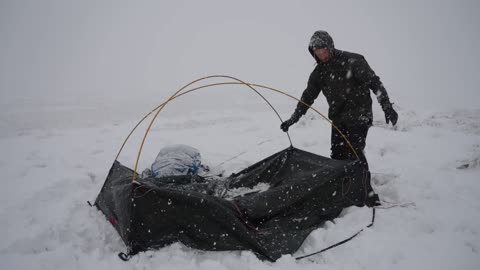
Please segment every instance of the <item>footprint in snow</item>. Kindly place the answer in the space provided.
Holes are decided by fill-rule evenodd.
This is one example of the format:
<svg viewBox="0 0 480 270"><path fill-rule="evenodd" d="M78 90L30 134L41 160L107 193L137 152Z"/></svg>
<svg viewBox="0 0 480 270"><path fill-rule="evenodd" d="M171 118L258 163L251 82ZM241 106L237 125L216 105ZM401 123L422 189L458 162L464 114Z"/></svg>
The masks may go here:
<svg viewBox="0 0 480 270"><path fill-rule="evenodd" d="M471 241L466 241L465 244L473 253L478 254L479 252L479 245Z"/></svg>
<svg viewBox="0 0 480 270"><path fill-rule="evenodd" d="M371 179L373 184L377 186L381 186L386 185L394 181L400 175L395 174L381 173L371 173Z"/></svg>
<svg viewBox="0 0 480 270"><path fill-rule="evenodd" d="M372 173L371 180L373 188L378 194L382 200L396 202L399 198L398 189L395 184L395 180L400 176L395 174L377 173Z"/></svg>
<svg viewBox="0 0 480 270"><path fill-rule="evenodd" d="M33 167L38 168L46 168L49 166L45 163L41 163L33 165Z"/></svg>
<svg viewBox="0 0 480 270"><path fill-rule="evenodd" d="M88 173L87 174L90 179L92 183L96 182L96 175L93 173L90 172Z"/></svg>
<svg viewBox="0 0 480 270"><path fill-rule="evenodd" d="M100 154L104 152L104 150L100 149L96 149L98 150L94 150L91 154L95 155Z"/></svg>
<svg viewBox="0 0 480 270"><path fill-rule="evenodd" d="M474 158L467 159L460 161L460 165L459 165L455 168L460 169L467 169L480 168L480 155L477 154L477 157L472 157Z"/></svg>

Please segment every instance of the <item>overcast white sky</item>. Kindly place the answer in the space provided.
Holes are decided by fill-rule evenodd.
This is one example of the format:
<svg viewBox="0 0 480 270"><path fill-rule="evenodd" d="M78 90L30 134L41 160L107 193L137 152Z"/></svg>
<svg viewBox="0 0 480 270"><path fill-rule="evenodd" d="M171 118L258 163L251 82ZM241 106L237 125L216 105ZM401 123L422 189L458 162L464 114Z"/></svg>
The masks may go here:
<svg viewBox="0 0 480 270"><path fill-rule="evenodd" d="M327 30L333 37L337 48L363 54L384 83L393 101L404 108L424 106L442 110L446 107L479 108L480 35L478 30L480 1L384 1L272 1L138 1L0 0L0 97L2 106L31 106L35 104L76 104L81 105L153 99L160 101L184 84L198 77L213 74L225 74L283 89L299 97L315 64L307 51L307 45L312 32L321 29Z"/></svg>

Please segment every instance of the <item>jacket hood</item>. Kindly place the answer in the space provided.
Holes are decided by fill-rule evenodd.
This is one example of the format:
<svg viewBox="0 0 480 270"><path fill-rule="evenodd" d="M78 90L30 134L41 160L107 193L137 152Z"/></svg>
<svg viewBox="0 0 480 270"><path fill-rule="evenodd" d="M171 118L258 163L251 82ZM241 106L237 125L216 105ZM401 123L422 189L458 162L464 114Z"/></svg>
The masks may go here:
<svg viewBox="0 0 480 270"><path fill-rule="evenodd" d="M321 31L316 31L312 36L309 44L308 49L310 53L317 61L318 62L319 61L314 54L314 50L320 48L325 48L329 49L330 53L333 55L335 51L335 48L333 40L331 36L326 31L320 30Z"/></svg>

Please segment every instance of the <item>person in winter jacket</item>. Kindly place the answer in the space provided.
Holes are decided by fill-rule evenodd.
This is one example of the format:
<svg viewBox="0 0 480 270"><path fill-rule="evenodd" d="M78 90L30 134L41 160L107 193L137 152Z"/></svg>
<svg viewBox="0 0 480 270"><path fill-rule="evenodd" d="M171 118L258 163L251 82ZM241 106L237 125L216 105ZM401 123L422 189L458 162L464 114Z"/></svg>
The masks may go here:
<svg viewBox="0 0 480 270"><path fill-rule="evenodd" d="M316 31L311 38L308 49L318 64L310 75L307 86L302 95L301 100L310 106L322 91L329 106L328 117L348 139L361 159L365 159L363 153L366 143L367 133L372 124L373 117L372 112L372 101L370 93L372 89L385 114L386 123L391 122L394 127L398 119L398 114L393 108L385 88L379 78L370 67L362 55L336 49L332 37L325 31ZM349 159L356 159L354 153L336 129L332 127L331 138L331 158L340 160ZM281 129L287 133L290 126L294 124L305 114L309 107L299 102L292 116L281 124Z"/></svg>

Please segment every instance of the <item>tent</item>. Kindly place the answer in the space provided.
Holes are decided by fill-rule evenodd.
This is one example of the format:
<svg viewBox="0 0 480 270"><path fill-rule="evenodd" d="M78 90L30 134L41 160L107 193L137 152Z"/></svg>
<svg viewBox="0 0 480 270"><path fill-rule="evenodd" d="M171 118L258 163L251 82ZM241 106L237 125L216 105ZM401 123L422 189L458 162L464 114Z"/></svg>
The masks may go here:
<svg viewBox="0 0 480 270"><path fill-rule="evenodd" d="M378 200L378 196L374 193L370 184L370 174L364 162L357 160L344 161L331 159L295 148L291 146L221 180L208 179L197 175L169 176L158 178L142 178L133 170L115 160L95 203L118 232L128 248L128 255L133 255L139 252L163 247L179 241L190 247L203 250L252 250L259 258L274 261L284 254L290 254L296 251L310 233L326 221L337 217L344 208L351 206L374 206ZM237 189L252 190L237 196L226 196ZM268 187L260 190L256 189L260 184Z"/></svg>
<svg viewBox="0 0 480 270"><path fill-rule="evenodd" d="M133 171L116 161L111 168L106 181L95 203L116 229L129 249L129 255L150 249L160 248L175 242L180 242L191 247L204 250L251 250L261 258L274 261L284 254L291 254L297 250L311 231L321 226L324 221L336 218L345 207L354 206L373 206L378 199L371 188L369 175L360 161L340 161L327 158L294 148L287 148L231 176L224 180L228 189L243 188L252 188L263 182L270 186L267 190L248 193L229 200L215 195L219 185L213 185L207 180L197 175L175 176L170 177L139 179L134 183L131 182Z"/></svg>

